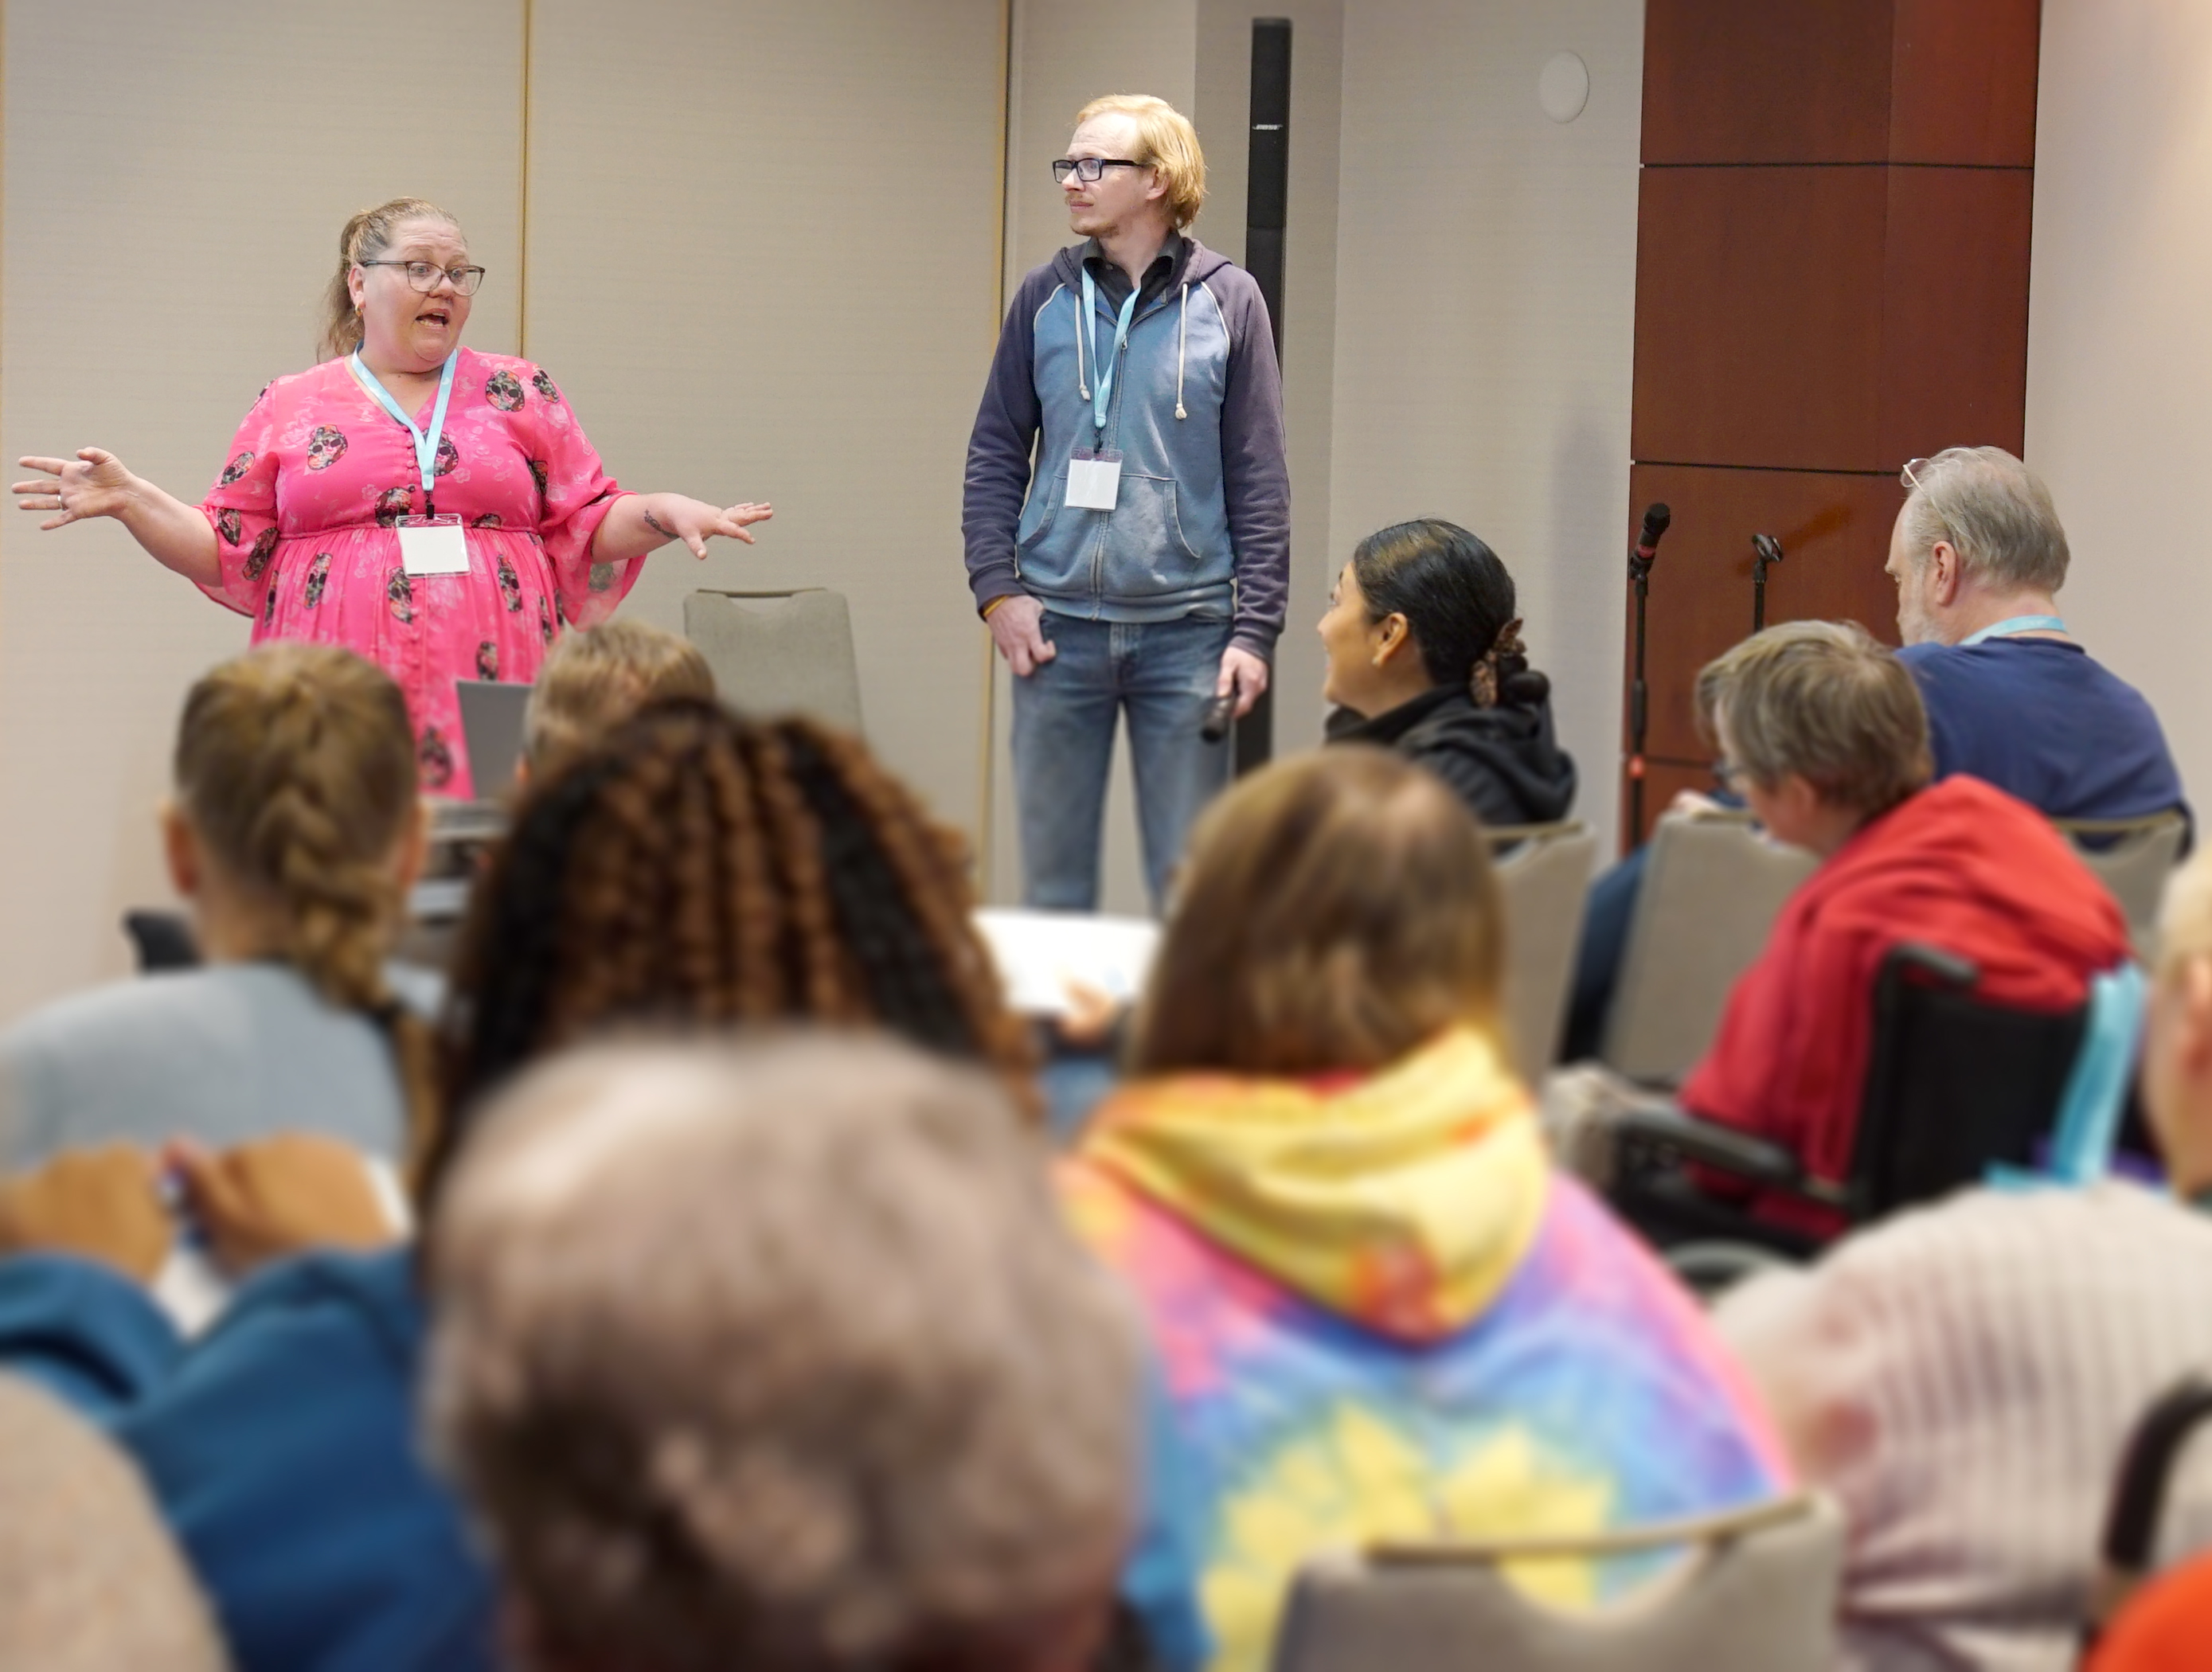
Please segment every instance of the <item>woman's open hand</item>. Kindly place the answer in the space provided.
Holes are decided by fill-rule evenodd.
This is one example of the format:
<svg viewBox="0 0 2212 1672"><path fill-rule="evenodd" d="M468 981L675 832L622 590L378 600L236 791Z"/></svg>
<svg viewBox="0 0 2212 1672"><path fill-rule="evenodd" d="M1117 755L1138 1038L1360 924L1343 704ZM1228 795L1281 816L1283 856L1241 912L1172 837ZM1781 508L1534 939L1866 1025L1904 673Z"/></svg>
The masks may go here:
<svg viewBox="0 0 2212 1672"><path fill-rule="evenodd" d="M681 540L697 557L705 557L707 539L720 536L754 544L754 537L747 531L750 525L773 518L773 506L761 502L745 502L722 508L675 494L656 494L647 496L641 513L647 526L664 538Z"/></svg>
<svg viewBox="0 0 2212 1672"><path fill-rule="evenodd" d="M150 1152L120 1143L64 1152L37 1168L0 1180L0 1254L63 1253L100 1261L142 1282L150 1281L166 1260L174 1238L173 1222L158 1193L157 1163Z"/></svg>
<svg viewBox="0 0 2212 1672"><path fill-rule="evenodd" d="M169 1146L168 1160L181 1184L191 1213L204 1231L219 1267L235 1280L269 1262L316 1247L369 1249L396 1241L401 1236L377 1195L363 1156L338 1140L310 1134L283 1133L214 1152L184 1141Z"/></svg>
<svg viewBox="0 0 2212 1672"><path fill-rule="evenodd" d="M40 526L44 530L52 530L78 520L120 514L128 504L136 479L116 456L98 447L80 448L75 459L29 456L19 459L19 467L42 472L42 477L12 485L19 509L55 513Z"/></svg>

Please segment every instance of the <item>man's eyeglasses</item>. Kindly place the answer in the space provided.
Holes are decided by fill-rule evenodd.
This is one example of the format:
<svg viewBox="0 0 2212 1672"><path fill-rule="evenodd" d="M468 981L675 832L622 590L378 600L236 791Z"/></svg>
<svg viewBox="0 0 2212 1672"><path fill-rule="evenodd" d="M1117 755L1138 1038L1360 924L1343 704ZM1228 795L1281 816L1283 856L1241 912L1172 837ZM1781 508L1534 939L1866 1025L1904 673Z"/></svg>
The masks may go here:
<svg viewBox="0 0 2212 1672"><path fill-rule="evenodd" d="M1077 159L1063 158L1054 160L1051 166L1055 184L1064 185L1072 173L1081 183L1091 184L1098 181L1106 167L1149 167L1151 164L1127 159L1087 157Z"/></svg>
<svg viewBox="0 0 2212 1672"><path fill-rule="evenodd" d="M487 271L480 266L470 265L445 269L428 261L375 260L356 263L362 267L390 266L404 268L408 284L416 291L426 294L434 292L441 279L449 280L461 296L472 296L480 287Z"/></svg>
<svg viewBox="0 0 2212 1672"><path fill-rule="evenodd" d="M1920 477L1934 462L1927 458L1918 458L1909 461L1904 465L1900 476L1900 483L1910 490L1917 490L1922 485Z"/></svg>

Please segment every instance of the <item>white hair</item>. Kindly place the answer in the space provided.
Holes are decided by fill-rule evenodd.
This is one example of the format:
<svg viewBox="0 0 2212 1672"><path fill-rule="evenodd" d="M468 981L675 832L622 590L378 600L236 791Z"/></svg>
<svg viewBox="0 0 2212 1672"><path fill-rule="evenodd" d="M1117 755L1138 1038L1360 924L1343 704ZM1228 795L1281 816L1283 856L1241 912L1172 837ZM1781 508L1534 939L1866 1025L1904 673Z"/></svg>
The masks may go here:
<svg viewBox="0 0 2212 1672"><path fill-rule="evenodd" d="M2070 559L2067 539L2047 487L2021 460L1998 447L1949 447L1911 468L1917 482L1905 503L1903 525L1915 565L1923 564L1936 541L1947 541L1958 552L1965 571L2001 589L2037 588L2054 593L2063 587Z"/></svg>

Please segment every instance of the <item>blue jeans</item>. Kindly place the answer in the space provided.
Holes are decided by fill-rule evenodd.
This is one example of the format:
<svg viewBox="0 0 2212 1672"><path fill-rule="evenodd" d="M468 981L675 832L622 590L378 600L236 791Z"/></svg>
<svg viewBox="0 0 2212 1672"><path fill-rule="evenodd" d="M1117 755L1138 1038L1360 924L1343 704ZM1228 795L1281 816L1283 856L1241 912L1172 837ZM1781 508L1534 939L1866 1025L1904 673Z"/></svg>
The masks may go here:
<svg viewBox="0 0 2212 1672"><path fill-rule="evenodd" d="M1231 635L1230 621L1188 618L1152 624L1085 621L1046 611L1041 629L1057 650L1054 659L1013 681L1012 757L1024 863L1025 905L1038 909L1092 910L1097 908L1104 808L1118 716L1127 712L1146 877L1153 909L1161 910L1191 824L1230 775L1231 743L1206 743L1199 734Z"/></svg>

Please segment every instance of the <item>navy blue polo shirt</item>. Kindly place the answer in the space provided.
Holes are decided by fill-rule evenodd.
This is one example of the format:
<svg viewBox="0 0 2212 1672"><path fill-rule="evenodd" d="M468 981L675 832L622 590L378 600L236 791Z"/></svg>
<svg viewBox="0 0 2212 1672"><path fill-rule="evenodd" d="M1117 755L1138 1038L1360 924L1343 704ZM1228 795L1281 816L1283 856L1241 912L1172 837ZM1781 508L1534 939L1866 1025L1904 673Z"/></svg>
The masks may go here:
<svg viewBox="0 0 2212 1672"><path fill-rule="evenodd" d="M1916 645L1899 653L1920 689L1928 716L1936 775L1967 773L1997 787L2053 818L2111 819L2137 818L2185 805L2182 785L2157 718L2142 694L2092 659L2079 644L2055 639L2010 637L1967 646Z"/></svg>

